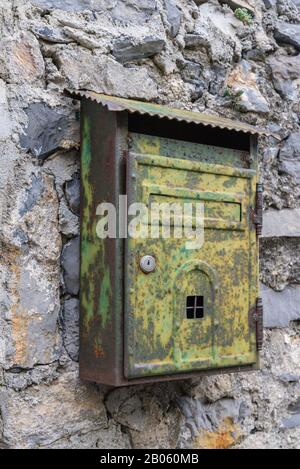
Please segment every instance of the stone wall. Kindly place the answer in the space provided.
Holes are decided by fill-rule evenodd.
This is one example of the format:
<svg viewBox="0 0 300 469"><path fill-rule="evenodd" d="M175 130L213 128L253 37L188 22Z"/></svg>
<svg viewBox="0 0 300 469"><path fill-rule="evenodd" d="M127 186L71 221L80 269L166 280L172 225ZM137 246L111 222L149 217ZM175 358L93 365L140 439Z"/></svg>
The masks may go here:
<svg viewBox="0 0 300 469"><path fill-rule="evenodd" d="M1 241L0 352L0 446L14 448L228 448L300 448L300 308L300 138L299 115L300 29L299 0L194 0L0 0L0 191ZM145 100L229 117L277 131L283 140L261 139L259 156L265 191L265 224L261 248L261 277L265 311L265 340L261 372L209 377L191 381L115 389L80 382L78 378L79 157L78 106L61 94L65 87L90 89L114 95Z"/></svg>

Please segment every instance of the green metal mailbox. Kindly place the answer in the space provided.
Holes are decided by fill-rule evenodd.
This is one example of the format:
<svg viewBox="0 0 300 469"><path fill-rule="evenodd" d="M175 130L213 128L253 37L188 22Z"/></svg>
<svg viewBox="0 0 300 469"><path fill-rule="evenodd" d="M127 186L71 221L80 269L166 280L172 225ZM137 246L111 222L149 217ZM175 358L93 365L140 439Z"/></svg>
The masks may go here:
<svg viewBox="0 0 300 469"><path fill-rule="evenodd" d="M164 106L107 96L87 91L71 92L72 97L81 99L81 180L82 184L81 229L81 280L80 295L81 319L80 342L80 376L86 380L116 386L193 377L202 374L257 369L262 343L262 307L258 289L258 242L262 221L262 192L257 173L257 135L266 133L246 124L206 114L172 109ZM136 238L124 236L124 222L118 217L125 199L128 207L137 202L149 207L154 203L164 202L182 204L188 201L200 201L203 205L204 245L196 249L187 249L187 238L140 237ZM99 237L99 204L112 204L116 210L116 236ZM153 223L148 219L141 222L147 225Z"/></svg>

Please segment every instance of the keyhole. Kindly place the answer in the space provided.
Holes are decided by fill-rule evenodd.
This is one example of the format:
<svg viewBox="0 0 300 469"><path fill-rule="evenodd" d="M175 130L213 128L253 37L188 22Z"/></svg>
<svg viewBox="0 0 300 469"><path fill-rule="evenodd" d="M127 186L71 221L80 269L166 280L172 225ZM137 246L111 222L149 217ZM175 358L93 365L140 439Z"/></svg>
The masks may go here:
<svg viewBox="0 0 300 469"><path fill-rule="evenodd" d="M154 271L156 266L155 258L153 256L147 255L145 256L143 256L140 260L140 266L141 270L145 273L149 273Z"/></svg>

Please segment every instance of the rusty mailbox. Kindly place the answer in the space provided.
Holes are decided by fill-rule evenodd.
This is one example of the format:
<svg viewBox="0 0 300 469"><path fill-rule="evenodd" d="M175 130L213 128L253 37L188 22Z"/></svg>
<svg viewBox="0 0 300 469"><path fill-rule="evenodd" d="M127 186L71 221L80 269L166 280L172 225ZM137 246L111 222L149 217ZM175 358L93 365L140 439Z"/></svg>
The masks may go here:
<svg viewBox="0 0 300 469"><path fill-rule="evenodd" d="M173 109L163 106L113 97L86 91L72 92L71 96L81 99L81 121L82 135L81 158L82 201L81 216L81 287L80 374L83 379L115 386L193 377L202 374L257 369L262 341L262 309L258 288L258 242L262 221L262 190L257 173L257 135L263 132L249 125L210 115ZM124 219L120 220L119 214L127 195L127 204L141 203L148 207L155 203L165 202L181 204L191 201L201 201L203 205L204 243L200 248L187 249L186 238L125 237L124 232ZM112 204L116 210L116 236L100 237L98 231L100 217L99 204ZM141 224L149 225L149 219L142 218Z"/></svg>

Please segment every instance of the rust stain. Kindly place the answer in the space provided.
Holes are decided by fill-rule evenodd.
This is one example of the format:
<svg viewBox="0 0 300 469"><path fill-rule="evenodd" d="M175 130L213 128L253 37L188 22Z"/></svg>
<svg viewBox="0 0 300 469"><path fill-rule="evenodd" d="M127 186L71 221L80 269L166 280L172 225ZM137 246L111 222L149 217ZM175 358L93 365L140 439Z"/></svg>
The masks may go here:
<svg viewBox="0 0 300 469"><path fill-rule="evenodd" d="M11 311L12 339L14 346L14 355L12 359L14 364L22 365L25 362L28 345L28 318L26 315L26 311L20 310L20 303L18 291L18 287L20 280L21 271L18 259L20 255L20 250L13 246L7 246L5 254L1 256L6 264L10 267L10 271L11 296L12 300Z"/></svg>
<svg viewBox="0 0 300 469"><path fill-rule="evenodd" d="M193 445L195 449L226 449L231 447L240 441L242 434L240 427L236 424L234 424L231 418L225 418L219 430L215 432L205 431L201 431L200 435L194 439L194 445Z"/></svg>
<svg viewBox="0 0 300 469"><path fill-rule="evenodd" d="M104 352L102 346L98 344L94 344L94 351L96 358L103 358L104 356Z"/></svg>
<svg viewBox="0 0 300 469"><path fill-rule="evenodd" d="M28 343L28 317L25 316L24 311L18 312L16 305L13 309L13 316L12 323L14 346L15 350L14 359L14 363L19 365L25 362L25 358L27 353Z"/></svg>
<svg viewBox="0 0 300 469"><path fill-rule="evenodd" d="M13 55L15 63L20 70L24 71L24 68L30 75L34 76L36 72L36 68L34 63L34 59L28 47L22 43L18 43L15 47L13 51Z"/></svg>

